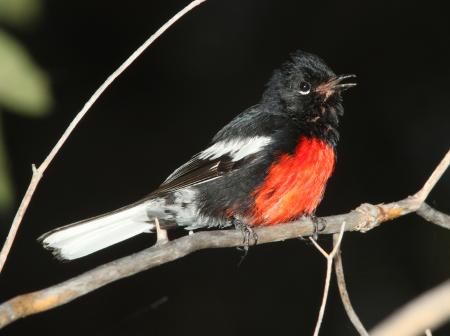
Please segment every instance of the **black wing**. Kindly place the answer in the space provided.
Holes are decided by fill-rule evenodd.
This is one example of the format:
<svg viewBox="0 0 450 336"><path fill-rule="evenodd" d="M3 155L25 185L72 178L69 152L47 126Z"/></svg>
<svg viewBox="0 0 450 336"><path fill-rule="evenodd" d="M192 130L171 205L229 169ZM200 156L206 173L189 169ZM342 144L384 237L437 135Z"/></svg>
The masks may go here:
<svg viewBox="0 0 450 336"><path fill-rule="evenodd" d="M189 161L174 171L163 183L158 189L152 192L150 196L161 196L169 192L208 181L219 177L235 169L240 166L243 160L233 162L231 157L227 155L212 160L210 159L203 159L199 157L199 153Z"/></svg>
<svg viewBox="0 0 450 336"><path fill-rule="evenodd" d="M157 190L150 194L151 197L164 195L169 192L215 179L238 168L248 164L253 164L258 157L258 151L252 152L238 159L232 154L238 150L232 145L228 153L221 148L218 152L223 152L221 156L216 158L214 154L208 155L204 155L206 150L196 155L189 161L174 171L163 183ZM265 115L266 119L270 117L274 121L261 123L268 126L266 128L262 127L260 122L255 124L255 119L260 113L257 105L236 116L230 123L217 133L213 139L213 143L209 149L220 143L233 143L233 139L256 139L257 144L262 150L263 145L259 144L261 136L267 139L269 134L273 132L273 127L278 127L274 116L269 115ZM243 146L249 145L244 141ZM283 119L281 124L286 123ZM244 132L245 136L241 136Z"/></svg>

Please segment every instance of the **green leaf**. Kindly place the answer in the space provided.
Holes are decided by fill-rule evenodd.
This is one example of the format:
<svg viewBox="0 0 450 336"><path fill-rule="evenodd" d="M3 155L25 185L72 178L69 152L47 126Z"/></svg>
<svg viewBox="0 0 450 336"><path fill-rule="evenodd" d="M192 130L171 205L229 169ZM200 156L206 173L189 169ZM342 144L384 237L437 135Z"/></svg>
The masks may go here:
<svg viewBox="0 0 450 336"><path fill-rule="evenodd" d="M9 166L8 162L7 155L3 141L2 121L0 116L0 213L4 213L6 211L10 210L13 204L14 196L13 189L9 172Z"/></svg>
<svg viewBox="0 0 450 336"><path fill-rule="evenodd" d="M22 45L4 32L0 30L0 105L5 107L12 111L28 116L41 116L46 114L49 110L53 101L50 89L49 81L45 73L36 65Z"/></svg>
<svg viewBox="0 0 450 336"><path fill-rule="evenodd" d="M42 0L0 0L0 20L16 26L21 27L32 24L39 15L42 9Z"/></svg>

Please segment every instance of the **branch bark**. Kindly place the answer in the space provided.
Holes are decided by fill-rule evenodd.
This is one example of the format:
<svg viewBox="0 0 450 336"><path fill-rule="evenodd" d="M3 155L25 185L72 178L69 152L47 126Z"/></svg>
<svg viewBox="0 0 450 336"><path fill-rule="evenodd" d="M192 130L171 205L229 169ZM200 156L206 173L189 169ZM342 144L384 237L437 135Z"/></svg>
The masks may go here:
<svg viewBox="0 0 450 336"><path fill-rule="evenodd" d="M236 247L242 245L242 233L238 230L218 230L200 232L161 244L156 245L139 252L108 263L52 287L26 294L20 295L0 305L0 329L21 318L60 306L110 283L160 265L183 257L196 251L209 248L217 248ZM254 230L258 237L258 244L261 244L312 235L315 231L312 221L307 217L295 222L269 227L262 227ZM345 220L345 231L352 231L375 223L380 223L388 218L374 207L374 214L380 214L379 218L358 209L347 214L325 217L327 225L322 233L327 234L339 232L340 227Z"/></svg>
<svg viewBox="0 0 450 336"><path fill-rule="evenodd" d="M174 260L181 258L186 255L202 249L236 247L242 245L242 233L237 230L218 230L194 233L175 240L157 244L140 252L119 259L108 263L54 286L27 294L20 295L0 305L0 329L21 318L60 306L110 283ZM420 191L414 195L397 202L376 205L364 204L349 213L334 216L324 217L326 225L321 234L331 234L338 233L344 222L344 231L355 231L366 232L385 222L418 210L431 189L450 164L450 149ZM314 226L310 218L303 218L294 222L272 226L258 228L254 230L258 237L258 244L281 241L302 236L311 236L314 232Z"/></svg>
<svg viewBox="0 0 450 336"><path fill-rule="evenodd" d="M423 203L416 212L418 215L422 217L426 220L447 229L450 229L450 216L439 211L433 208L427 204Z"/></svg>
<svg viewBox="0 0 450 336"><path fill-rule="evenodd" d="M207 0L194 0L170 19L151 36L122 64L117 68L95 92L86 103L81 110L75 117L51 151L39 167L32 165L32 177L30 183L20 204L12 223L8 234L0 254L0 273L1 273L18 230L35 191L44 173L52 161L81 120L107 88L153 43L157 39L169 28L182 17L191 10Z"/></svg>
<svg viewBox="0 0 450 336"><path fill-rule="evenodd" d="M335 257L334 263L335 267L335 271L337 282L338 287L341 299L347 314L350 320L355 328L361 336L369 336L367 331L352 306L348 292L345 280L342 258L341 253L341 249L339 249ZM333 236L333 245L338 247L338 237L335 233Z"/></svg>
<svg viewBox="0 0 450 336"><path fill-rule="evenodd" d="M332 270L333 261L337 253L339 253L340 246L344 233L345 221L341 226L339 234L335 234L332 236L336 237L332 251L329 253L325 252L311 236L310 239L314 245L327 260L327 267L325 281L324 290L321 304L318 317L313 335L314 336L318 336L322 322L325 310L327 300L328 296Z"/></svg>

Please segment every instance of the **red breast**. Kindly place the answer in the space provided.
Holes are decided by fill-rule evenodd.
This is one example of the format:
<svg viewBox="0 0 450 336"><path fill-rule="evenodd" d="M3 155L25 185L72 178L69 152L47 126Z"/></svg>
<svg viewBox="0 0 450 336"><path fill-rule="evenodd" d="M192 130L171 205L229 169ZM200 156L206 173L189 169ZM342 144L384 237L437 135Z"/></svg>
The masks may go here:
<svg viewBox="0 0 450 336"><path fill-rule="evenodd" d="M304 214L312 214L321 200L327 182L333 171L335 162L335 152L332 146L320 139L301 137L293 154L283 154L269 169L268 174L261 186L254 193L255 202L251 217L251 225L268 225L291 221L298 218Z"/></svg>

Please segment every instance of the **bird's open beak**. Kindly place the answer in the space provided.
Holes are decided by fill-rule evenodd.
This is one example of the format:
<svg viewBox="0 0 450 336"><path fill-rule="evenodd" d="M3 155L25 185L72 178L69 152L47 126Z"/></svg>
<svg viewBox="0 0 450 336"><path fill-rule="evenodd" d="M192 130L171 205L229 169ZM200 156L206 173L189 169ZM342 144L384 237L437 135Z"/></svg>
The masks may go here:
<svg viewBox="0 0 450 336"><path fill-rule="evenodd" d="M330 80L316 87L315 91L323 95L325 100L325 101L332 95L337 91L343 91L348 89L357 85L357 84L353 82L347 83L341 83L345 80L350 78L354 78L357 76L353 74L348 74L350 75L342 75L331 78Z"/></svg>

